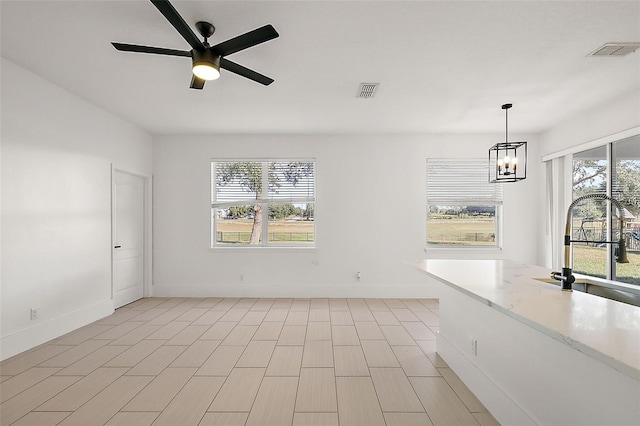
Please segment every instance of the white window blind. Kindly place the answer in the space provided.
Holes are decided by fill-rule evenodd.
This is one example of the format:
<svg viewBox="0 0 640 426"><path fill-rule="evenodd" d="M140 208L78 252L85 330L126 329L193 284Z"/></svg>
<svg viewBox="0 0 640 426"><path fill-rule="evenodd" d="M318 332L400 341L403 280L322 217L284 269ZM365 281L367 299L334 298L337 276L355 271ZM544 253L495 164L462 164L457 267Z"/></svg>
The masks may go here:
<svg viewBox="0 0 640 426"><path fill-rule="evenodd" d="M293 202L315 202L315 163L311 161L271 161L267 162L247 161L213 161L212 166L212 203L218 206L245 204L264 200L263 182L268 181L267 200L275 202L291 203ZM267 168L267 175L265 178L265 172L263 168Z"/></svg>
<svg viewBox="0 0 640 426"><path fill-rule="evenodd" d="M246 161L242 162L236 161L218 161L212 163L212 188L214 192L212 199L213 204L221 205L229 205L249 203L260 198L262 179L262 163Z"/></svg>
<svg viewBox="0 0 640 426"><path fill-rule="evenodd" d="M486 159L427 159L427 205L501 205L503 196L502 185L488 182L488 163Z"/></svg>
<svg viewBox="0 0 640 426"><path fill-rule="evenodd" d="M268 165L270 178L268 194L269 200L280 202L311 202L315 201L315 192L314 194L315 183L314 162L270 162Z"/></svg>

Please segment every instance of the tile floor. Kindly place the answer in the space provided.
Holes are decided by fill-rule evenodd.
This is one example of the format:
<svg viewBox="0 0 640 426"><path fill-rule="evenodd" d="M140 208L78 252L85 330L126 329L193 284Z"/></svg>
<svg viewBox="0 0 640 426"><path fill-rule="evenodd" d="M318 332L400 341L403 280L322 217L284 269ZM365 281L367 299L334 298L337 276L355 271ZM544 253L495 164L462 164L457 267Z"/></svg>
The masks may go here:
<svg viewBox="0 0 640 426"><path fill-rule="evenodd" d="M436 353L435 334L438 330L438 301L434 299L305 299L147 298L118 309L113 315L2 362L0 366L0 424L7 425L173 425L177 426L198 425L349 425L498 425L496 421Z"/></svg>

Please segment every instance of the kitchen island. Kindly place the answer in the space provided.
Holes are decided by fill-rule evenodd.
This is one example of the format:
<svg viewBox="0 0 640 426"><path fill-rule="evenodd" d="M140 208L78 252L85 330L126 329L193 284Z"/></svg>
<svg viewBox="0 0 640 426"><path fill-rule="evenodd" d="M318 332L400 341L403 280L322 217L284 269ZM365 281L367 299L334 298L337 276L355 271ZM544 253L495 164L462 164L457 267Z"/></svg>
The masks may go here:
<svg viewBox="0 0 640 426"><path fill-rule="evenodd" d="M440 302L440 331L437 342L438 353L453 369L502 424L595 425L640 425L640 308L581 292L562 292L558 286L536 280L549 277L549 269L502 260L472 260L428 259L416 264L419 269L443 284Z"/></svg>

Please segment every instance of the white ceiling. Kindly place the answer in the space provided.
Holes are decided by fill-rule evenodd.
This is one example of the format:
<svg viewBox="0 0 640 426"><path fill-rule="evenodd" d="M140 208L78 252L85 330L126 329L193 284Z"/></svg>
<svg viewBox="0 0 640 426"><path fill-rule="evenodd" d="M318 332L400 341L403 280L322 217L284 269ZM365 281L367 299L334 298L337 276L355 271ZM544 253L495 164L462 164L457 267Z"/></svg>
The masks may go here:
<svg viewBox="0 0 640 426"><path fill-rule="evenodd" d="M207 83L203 91L189 89L191 64L189 58L118 52L109 44L113 41L186 50L191 48L149 1L1 1L1 56L154 134L181 133L400 133L433 132L500 132L504 130L503 102L515 104L509 113L510 132L541 132L574 115L640 89L640 50L625 57L596 58L586 56L605 42L640 42L640 1L410 1L172 1L189 25L201 20L211 21L218 29L210 41L212 45L271 22L281 37L233 55L228 58L276 80L268 87L224 71L219 80ZM374 99L355 98L360 82L381 83Z"/></svg>

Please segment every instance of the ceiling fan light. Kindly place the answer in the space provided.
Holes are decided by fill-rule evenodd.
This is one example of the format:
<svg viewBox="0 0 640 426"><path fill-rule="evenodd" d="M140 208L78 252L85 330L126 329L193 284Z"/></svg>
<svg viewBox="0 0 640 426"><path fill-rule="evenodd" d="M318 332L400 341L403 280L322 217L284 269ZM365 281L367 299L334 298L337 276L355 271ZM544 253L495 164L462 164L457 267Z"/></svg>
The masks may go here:
<svg viewBox="0 0 640 426"><path fill-rule="evenodd" d="M197 64L199 65L194 65L192 70L194 75L204 80L214 80L219 78L220 74L219 69L213 66L213 64Z"/></svg>
<svg viewBox="0 0 640 426"><path fill-rule="evenodd" d="M214 54L208 49L202 52L193 51L193 64L192 71L195 76L204 80L214 80L220 77L220 57Z"/></svg>

